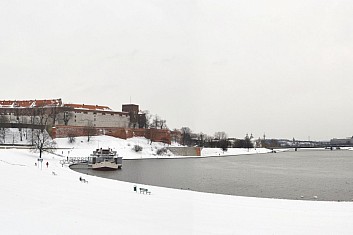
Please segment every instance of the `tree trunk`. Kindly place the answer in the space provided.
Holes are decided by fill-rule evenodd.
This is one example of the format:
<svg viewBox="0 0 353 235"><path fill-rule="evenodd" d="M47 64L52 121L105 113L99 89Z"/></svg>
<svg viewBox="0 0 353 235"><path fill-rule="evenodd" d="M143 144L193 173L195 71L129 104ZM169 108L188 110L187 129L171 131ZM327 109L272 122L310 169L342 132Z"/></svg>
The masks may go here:
<svg viewBox="0 0 353 235"><path fill-rule="evenodd" d="M40 154L39 158L41 158L43 150L43 143L41 143L39 149Z"/></svg>

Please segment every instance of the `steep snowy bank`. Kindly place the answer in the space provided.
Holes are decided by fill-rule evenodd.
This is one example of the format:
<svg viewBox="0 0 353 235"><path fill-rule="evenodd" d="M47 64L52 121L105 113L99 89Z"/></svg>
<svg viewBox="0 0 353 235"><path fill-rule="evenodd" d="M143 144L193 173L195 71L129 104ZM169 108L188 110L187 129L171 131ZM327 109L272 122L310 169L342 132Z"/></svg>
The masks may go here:
<svg viewBox="0 0 353 235"><path fill-rule="evenodd" d="M75 143L69 143L67 138L59 138L55 139L59 148L64 148L56 152L64 156L75 157L86 157L90 155L95 148L111 148L119 153L125 159L154 158L179 158L184 156L174 156L171 152L167 152L167 154L160 155L156 154L158 150L169 146L176 147L176 146L183 147L176 144L168 145L163 143L157 142L150 143L148 139L141 137L135 137L127 140L106 136L93 137L88 143L86 137L78 137L75 139ZM202 148L201 157L216 156L222 156L246 154L266 153L271 152L271 150L262 148L254 149L249 149L230 148L226 151L216 148ZM142 146L142 151L138 152L134 151L133 149L135 145Z"/></svg>

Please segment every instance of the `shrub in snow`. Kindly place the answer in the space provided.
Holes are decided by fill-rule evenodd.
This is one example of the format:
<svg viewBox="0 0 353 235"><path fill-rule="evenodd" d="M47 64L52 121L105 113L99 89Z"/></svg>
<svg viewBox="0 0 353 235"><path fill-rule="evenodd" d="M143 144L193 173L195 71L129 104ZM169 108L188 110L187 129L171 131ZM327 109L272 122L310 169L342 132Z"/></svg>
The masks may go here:
<svg viewBox="0 0 353 235"><path fill-rule="evenodd" d="M133 149L135 152L139 152L143 150L143 147L139 145L134 145Z"/></svg>
<svg viewBox="0 0 353 235"><path fill-rule="evenodd" d="M68 136L68 142L72 144L73 142L74 144L76 140L75 137L76 137L75 134L71 133L69 133Z"/></svg>
<svg viewBox="0 0 353 235"><path fill-rule="evenodd" d="M167 148L162 148L157 150L157 155L166 155L168 151Z"/></svg>

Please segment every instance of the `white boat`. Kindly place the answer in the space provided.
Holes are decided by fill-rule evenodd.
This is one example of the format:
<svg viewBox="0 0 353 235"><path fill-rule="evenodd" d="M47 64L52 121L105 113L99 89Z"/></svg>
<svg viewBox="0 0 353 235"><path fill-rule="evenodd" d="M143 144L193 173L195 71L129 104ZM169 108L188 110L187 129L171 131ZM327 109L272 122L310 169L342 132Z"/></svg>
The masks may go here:
<svg viewBox="0 0 353 235"><path fill-rule="evenodd" d="M92 169L97 170L116 170L121 168L122 166L122 157L117 157L117 152L109 148L110 149L104 149L100 148L102 149L96 149L91 155Z"/></svg>

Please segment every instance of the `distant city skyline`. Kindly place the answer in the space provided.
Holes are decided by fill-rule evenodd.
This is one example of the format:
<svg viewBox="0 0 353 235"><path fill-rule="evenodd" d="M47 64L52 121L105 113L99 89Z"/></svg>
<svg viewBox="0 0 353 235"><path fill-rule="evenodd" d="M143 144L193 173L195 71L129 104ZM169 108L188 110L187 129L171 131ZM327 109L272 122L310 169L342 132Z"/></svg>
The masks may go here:
<svg viewBox="0 0 353 235"><path fill-rule="evenodd" d="M0 2L0 24L2 31L0 38L0 71L1 87L0 100L49 99L62 98L64 102L105 105L121 111L121 104L135 103L166 120L169 128L190 127L195 134L201 132L211 135L218 131L224 131L231 137L240 138L252 133L254 137L280 138L308 140L326 140L353 136L353 130L350 126L353 116L352 102L353 72L353 1L322 1L316 0L280 1L270 0L235 1L137 0L133 1L109 0L103 2L95 0L87 2L77 0L54 2L45 2L37 0Z"/></svg>

